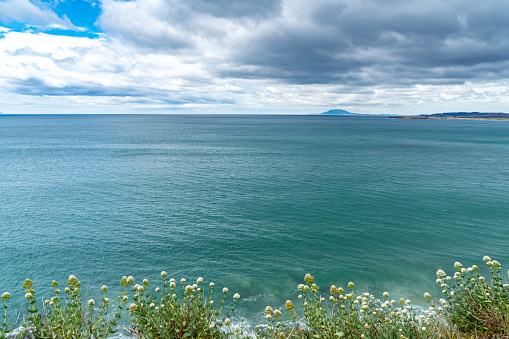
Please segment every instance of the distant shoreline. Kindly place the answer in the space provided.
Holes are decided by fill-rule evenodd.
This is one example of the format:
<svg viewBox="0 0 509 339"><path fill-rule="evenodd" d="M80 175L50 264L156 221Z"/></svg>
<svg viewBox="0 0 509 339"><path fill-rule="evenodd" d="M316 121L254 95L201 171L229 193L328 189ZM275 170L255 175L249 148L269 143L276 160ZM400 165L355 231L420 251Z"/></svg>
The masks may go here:
<svg viewBox="0 0 509 339"><path fill-rule="evenodd" d="M494 121L492 120L501 121L509 121L509 117L442 117L422 116L391 116L388 118L403 119L416 119L420 120L422 119L443 120L489 120Z"/></svg>

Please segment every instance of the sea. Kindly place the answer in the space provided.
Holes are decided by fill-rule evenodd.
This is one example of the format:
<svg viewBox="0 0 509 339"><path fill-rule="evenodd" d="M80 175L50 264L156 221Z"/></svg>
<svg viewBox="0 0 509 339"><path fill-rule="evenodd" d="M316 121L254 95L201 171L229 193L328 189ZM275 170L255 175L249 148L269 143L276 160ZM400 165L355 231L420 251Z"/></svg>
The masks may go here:
<svg viewBox="0 0 509 339"><path fill-rule="evenodd" d="M229 287L228 298L239 292L235 322L243 316L249 327L264 323L264 306L282 309L288 298L298 305L297 286L308 272L312 274L326 298L331 284L344 287L352 280L358 292L368 292L379 298L385 290L394 298L410 299L418 307L427 307L422 294L429 291L436 300L442 291L436 284L436 270L441 269L452 275L454 262L459 261L466 267L475 264L488 276L482 257L486 255L501 262L504 281L509 263L509 121L405 120L376 116L194 115L0 115L0 293L10 291L9 310L23 312L25 304L22 282L27 278L33 281L38 299L52 297L51 281L57 280L63 288L69 274L76 275L86 289L84 297L98 298L101 285L109 286L108 296L114 301L119 293L121 276L133 275L137 284L147 277L151 289L161 285L161 271L178 280L214 282L218 301L224 287Z"/></svg>

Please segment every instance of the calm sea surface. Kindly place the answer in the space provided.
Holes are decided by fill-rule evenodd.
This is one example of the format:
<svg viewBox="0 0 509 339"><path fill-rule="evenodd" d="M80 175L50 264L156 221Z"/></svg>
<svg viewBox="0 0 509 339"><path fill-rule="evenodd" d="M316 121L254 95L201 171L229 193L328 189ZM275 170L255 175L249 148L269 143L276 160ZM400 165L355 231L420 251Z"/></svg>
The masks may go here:
<svg viewBox="0 0 509 339"><path fill-rule="evenodd" d="M10 291L12 304L19 307L24 298L21 285L25 278L32 278L40 294L49 294L49 285L54 278L63 284L70 273L75 275L96 294L102 284L109 285L112 299L116 296L122 275L133 275L138 282L147 277L155 288L161 269L178 279L184 277L193 282L199 276L241 294L240 309L250 323L262 323L264 306L282 307L286 298L296 300L296 287L307 273L313 274L326 295L330 283L345 287L352 280L361 290L380 295L385 291L425 304L422 294L428 290L438 296L435 273L439 267L453 274L453 262L483 267L482 255L489 255L507 268L509 264L509 121L400 120L378 117L296 116L81 115L0 116L0 292Z"/></svg>

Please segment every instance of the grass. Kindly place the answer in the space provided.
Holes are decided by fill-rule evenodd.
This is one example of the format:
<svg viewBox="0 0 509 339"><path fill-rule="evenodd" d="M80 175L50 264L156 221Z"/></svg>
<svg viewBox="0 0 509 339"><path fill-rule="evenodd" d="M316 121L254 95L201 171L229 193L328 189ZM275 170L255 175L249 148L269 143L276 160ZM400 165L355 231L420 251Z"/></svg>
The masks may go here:
<svg viewBox="0 0 509 339"><path fill-rule="evenodd" d="M237 301L240 297L236 292L232 297L226 287L214 293L214 283L205 284L201 277L191 284L182 279L178 282L161 271L161 280L154 289L146 278L139 284L134 284L134 277L122 277L120 284L123 290L113 303L106 296L107 286L101 287L101 300L84 299L81 292L81 284L75 276L70 276L62 294L57 281L53 281L54 294L52 298L39 303L32 283L28 278L23 284L26 302L26 311L21 322L11 321L8 310L9 292L4 292L1 297L4 305L0 330L0 338L10 335L15 327L21 325L23 329L16 334L18 338L98 339L110 337L120 329L119 320L123 315L130 319L129 334L135 338L286 338L290 339L303 338L416 338L509 338L509 285L502 280L500 263L486 256L482 258L490 270L489 280L480 275L478 266L465 267L460 263L454 263L455 272L451 276L442 270L437 271L437 282L442 288L442 298L433 298L428 292L423 295L430 307L424 312L415 309L410 300L393 300L387 292L380 296L357 292L352 281L344 288L333 285L323 291L310 274L306 274L303 283L298 285L298 301L287 300L283 310L265 307L266 322L255 334L246 330L242 323L235 327L230 320L235 311Z"/></svg>

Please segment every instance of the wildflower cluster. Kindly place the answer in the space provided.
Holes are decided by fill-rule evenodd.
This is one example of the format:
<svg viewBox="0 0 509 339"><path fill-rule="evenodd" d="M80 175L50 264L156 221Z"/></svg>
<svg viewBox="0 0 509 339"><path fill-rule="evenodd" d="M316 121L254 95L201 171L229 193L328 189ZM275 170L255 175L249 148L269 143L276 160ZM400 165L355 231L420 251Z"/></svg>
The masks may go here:
<svg viewBox="0 0 509 339"><path fill-rule="evenodd" d="M186 284L186 279L180 279L180 288L174 278L168 279L167 272L161 272L162 286L154 289L155 293L150 293L150 285L147 279L143 280L143 285L134 284L134 279L128 279L127 284L131 289L133 302L128 306L132 319L132 332L146 338L225 338L231 335L236 336L241 335L241 329L236 327L232 329L230 323L232 314L235 309L237 301L240 297L238 293L233 296L230 309L225 315L221 316L227 297L228 289L223 287L221 301L216 305L213 298L214 282L209 283L209 292L205 294L205 286L201 277L193 284Z"/></svg>
<svg viewBox="0 0 509 339"><path fill-rule="evenodd" d="M368 293L356 294L353 281L348 284L349 294L343 288L332 285L327 298L320 293L320 289L311 275L307 274L304 280L307 284L299 284L298 289L300 293L298 297L301 301L303 318L299 319L291 301L286 302L285 307L290 313L290 317L293 328L289 329L286 324L282 321L280 312L274 311L268 306L265 311L269 320L267 337L291 337L300 338L305 337L330 338L435 338L433 330L435 320L424 315L418 315L411 304L410 300L401 299L397 302L389 299L389 294L385 292L383 301L375 299L373 295Z"/></svg>
<svg viewBox="0 0 509 339"><path fill-rule="evenodd" d="M465 268L459 261L454 264L456 271L452 277L447 275L443 270L438 270L436 283L441 286L444 297L439 301L444 307L444 315L447 320L457 327L460 332L467 333L482 333L489 336L499 336L509 334L509 284L504 284L500 275L501 267L499 262L485 255L483 259L490 270L491 281L487 281L479 272L479 268L475 265Z"/></svg>

